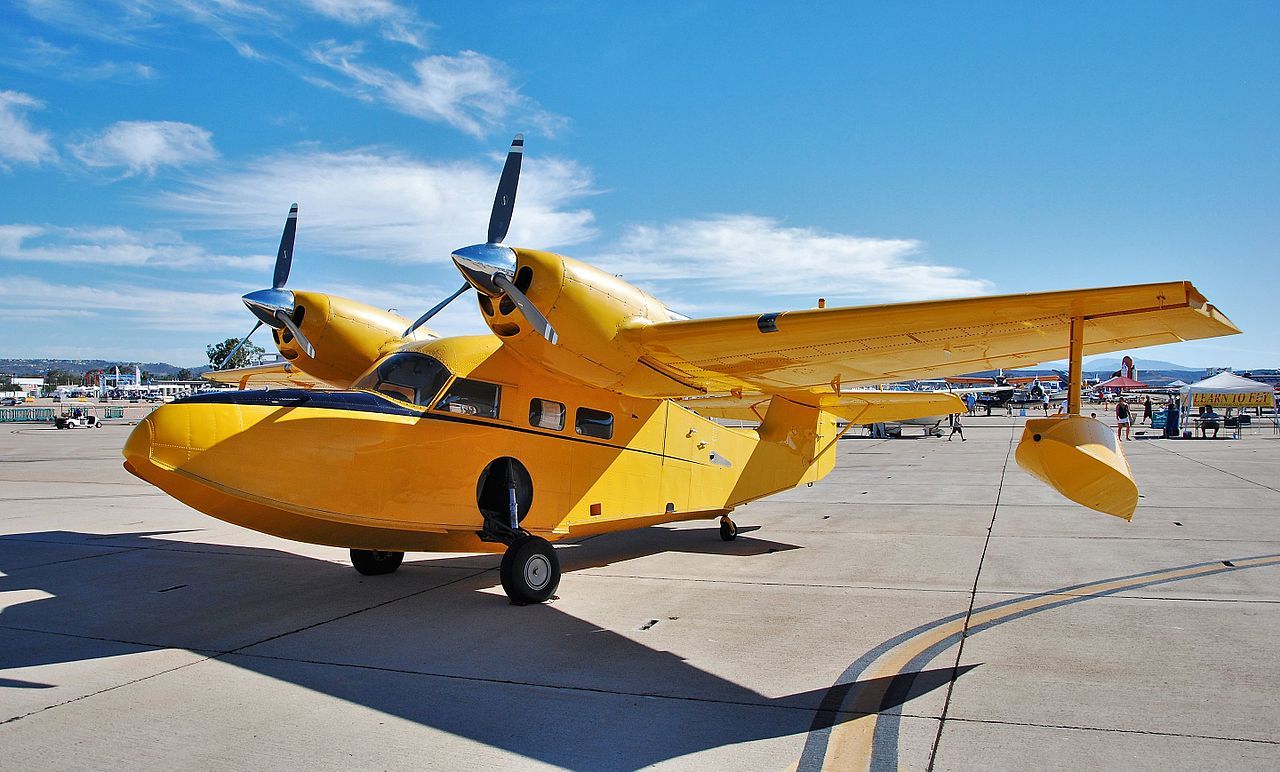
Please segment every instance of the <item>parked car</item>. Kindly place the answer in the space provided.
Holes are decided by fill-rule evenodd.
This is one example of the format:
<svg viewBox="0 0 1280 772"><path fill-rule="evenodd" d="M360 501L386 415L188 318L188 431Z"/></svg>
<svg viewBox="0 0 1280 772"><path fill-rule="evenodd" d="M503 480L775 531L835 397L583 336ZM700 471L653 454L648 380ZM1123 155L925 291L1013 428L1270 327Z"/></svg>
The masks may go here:
<svg viewBox="0 0 1280 772"><path fill-rule="evenodd" d="M13 397L5 397L2 399L0 399L0 406L9 407L18 405L18 400Z"/></svg>

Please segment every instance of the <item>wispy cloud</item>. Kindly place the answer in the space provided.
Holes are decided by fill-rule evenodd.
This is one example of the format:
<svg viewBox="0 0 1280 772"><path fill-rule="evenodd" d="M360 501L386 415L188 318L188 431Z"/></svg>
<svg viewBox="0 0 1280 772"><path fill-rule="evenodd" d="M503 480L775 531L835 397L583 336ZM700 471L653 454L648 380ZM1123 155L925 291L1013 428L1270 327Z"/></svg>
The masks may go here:
<svg viewBox="0 0 1280 772"><path fill-rule="evenodd" d="M508 67L498 60L474 51L464 51L456 55L434 55L421 58L414 63L412 77L405 77L386 69L362 63L360 59L364 51L361 45L341 45L330 41L311 48L310 59L347 78L344 83L330 85L357 98L381 102L402 113L426 120L445 123L475 137L483 137L499 126L516 123L533 127L546 134L554 134L567 126L567 119L548 112L519 90Z"/></svg>
<svg viewBox="0 0 1280 772"><path fill-rule="evenodd" d="M177 34L174 22L202 26L231 46L240 56L285 67L306 81L428 121L444 123L478 138L513 122L551 136L565 127L568 120L547 110L522 92L509 66L497 59L472 50L423 56L410 64L408 73L368 63L368 59L386 58L386 46L366 53L366 47L388 42L426 49L425 37L433 25L420 17L413 7L390 0L301 0L309 15L272 4L247 0L118 0L94 4L81 0L28 0L24 5L29 15L59 31L136 47ZM153 77L156 72L148 65L105 61L93 66L77 65L91 77ZM32 57L72 61L76 51L37 41ZM335 34L364 34L367 29L376 30L377 38L340 45L331 39L316 43Z"/></svg>
<svg viewBox="0 0 1280 772"><path fill-rule="evenodd" d="M418 18L416 12L390 0L303 0L304 4L320 15L353 26L375 24L379 26L383 37L390 41L403 43L420 48L424 45L423 38L431 26Z"/></svg>
<svg viewBox="0 0 1280 772"><path fill-rule="evenodd" d="M15 91L0 91L0 168L7 168L5 162L35 165L58 158L57 153L51 145L48 133L34 128L28 120L26 114L27 110L43 108L43 103L28 94Z"/></svg>
<svg viewBox="0 0 1280 772"><path fill-rule="evenodd" d="M125 283L85 284L56 283L28 276L13 276L0 283L0 313L13 314L24 312L33 315L48 304L50 298L58 298L60 308L112 318L119 327L139 327L151 330L176 330L202 332L235 329L245 318L244 309L229 293L222 291L209 292L165 289L152 286Z"/></svg>
<svg viewBox="0 0 1280 772"><path fill-rule="evenodd" d="M266 273L274 260L274 255L265 254L242 256L215 254L198 245L186 242L179 233L167 230L139 232L115 226L101 227L61 227L27 224L0 224L0 260L29 262L132 267L162 267L193 270L241 269Z"/></svg>
<svg viewBox="0 0 1280 772"><path fill-rule="evenodd" d="M81 143L70 145L71 152L82 162L94 168L124 167L126 177L144 173L152 175L162 166L180 167L210 161L218 155L211 141L212 133L192 124L167 121L121 121L110 126L104 132Z"/></svg>
<svg viewBox="0 0 1280 772"><path fill-rule="evenodd" d="M301 261L311 249L381 261L419 264L446 263L452 250L484 239L502 159L494 157L491 164L429 162L395 153L371 149L341 153L310 151L279 154L249 162L242 171L193 178L187 187L159 197L159 205L189 215L195 226L271 239L267 234L278 234L291 201L301 204L296 253ZM582 243L593 236L593 213L576 205L592 192L590 174L582 167L569 161L531 158L524 163L515 217L506 243L552 248Z"/></svg>
<svg viewBox="0 0 1280 772"><path fill-rule="evenodd" d="M784 226L772 218L749 215L724 215L704 219L679 221L666 224L632 226L615 245L606 248L593 261L631 280L678 286L691 283L726 292L747 292L760 295L826 295L863 301L895 301L983 294L992 290L989 281L967 277L962 269L931 263L921 258L922 243L909 239L888 239L823 232L816 229Z"/></svg>
<svg viewBox="0 0 1280 772"><path fill-rule="evenodd" d="M76 82L113 80L120 81L135 81L155 79L158 75L157 71L149 65L133 61L91 60L83 54L77 46L60 46L39 37L24 39L11 38L2 40L4 53L0 55L0 63L7 67L31 73L35 73L60 80Z"/></svg>

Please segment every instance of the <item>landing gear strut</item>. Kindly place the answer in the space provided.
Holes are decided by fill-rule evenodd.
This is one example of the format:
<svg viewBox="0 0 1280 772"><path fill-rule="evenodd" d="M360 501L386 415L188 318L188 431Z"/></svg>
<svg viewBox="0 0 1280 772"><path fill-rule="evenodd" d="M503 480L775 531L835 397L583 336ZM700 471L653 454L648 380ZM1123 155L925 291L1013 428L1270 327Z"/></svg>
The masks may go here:
<svg viewBox="0 0 1280 772"><path fill-rule="evenodd" d="M483 517L483 528L476 533L482 541L507 545L500 566L501 585L512 603L519 605L542 603L553 597L562 575L555 549L546 539L532 535L520 525L532 506L532 481L525 467L516 458L504 457L492 461L483 472L477 487L477 503Z"/></svg>
<svg viewBox="0 0 1280 772"><path fill-rule="evenodd" d="M737 536L737 528L736 523L726 515L720 518L720 538L726 542L735 540Z"/></svg>
<svg viewBox="0 0 1280 772"><path fill-rule="evenodd" d="M404 557L405 552L350 549L351 561L355 569L362 575L380 575L392 573L398 569Z"/></svg>

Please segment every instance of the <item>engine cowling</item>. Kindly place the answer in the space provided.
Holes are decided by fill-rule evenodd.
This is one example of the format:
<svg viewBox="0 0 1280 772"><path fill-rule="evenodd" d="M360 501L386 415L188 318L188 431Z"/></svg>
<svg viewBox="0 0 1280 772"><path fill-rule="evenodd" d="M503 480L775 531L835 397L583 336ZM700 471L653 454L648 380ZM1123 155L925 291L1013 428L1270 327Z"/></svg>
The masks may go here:
<svg viewBox="0 0 1280 772"><path fill-rule="evenodd" d="M313 376L345 389L380 358L408 341L438 337L423 326L407 338L401 336L410 322L397 314L343 297L316 292L294 291L293 320L312 343L317 354L310 358L288 330L272 329L274 340L281 355L300 369Z"/></svg>
<svg viewBox="0 0 1280 772"><path fill-rule="evenodd" d="M642 360L640 349L618 335L624 330L677 318L660 301L618 277L581 262L554 253L517 248L513 283L538 307L559 334L554 345L536 332L509 298L478 295L482 315L491 330L519 355L568 377L587 384L638 397L700 394L701 390L682 383Z"/></svg>

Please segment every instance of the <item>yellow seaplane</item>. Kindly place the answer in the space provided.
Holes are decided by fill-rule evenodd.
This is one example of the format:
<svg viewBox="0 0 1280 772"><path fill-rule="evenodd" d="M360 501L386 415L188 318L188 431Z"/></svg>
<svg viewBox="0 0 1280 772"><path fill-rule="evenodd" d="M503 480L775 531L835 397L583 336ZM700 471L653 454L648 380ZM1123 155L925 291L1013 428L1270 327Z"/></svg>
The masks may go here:
<svg viewBox="0 0 1280 772"><path fill-rule="evenodd" d="M610 273L558 254L504 245L516 197L524 141L517 135L501 173L485 243L457 249L451 256L466 283L415 321L342 297L287 288L297 223L296 204L286 220L271 286L242 298L260 325L269 325L284 363L211 373L213 379L241 385L242 389L199 394L161 406L134 429L123 450L127 470L205 514L286 539L349 548L353 566L364 575L395 572L407 551L502 551L500 582L514 603L538 603L552 597L561 571L551 542L674 521L718 518L723 540L738 534L730 512L747 502L819 480L833 468L837 439L852 425L964 412L954 394L879 390L874 385L1071 358L1073 395L1068 415L1028 421L1016 460L1073 501L1129 519L1137 503L1137 487L1112 431L1078 413L1081 356L1240 332L1188 282L696 319L677 315L655 298ZM470 288L491 334L441 338L422 325ZM724 418L749 419L754 428L734 428ZM285 388L244 389L264 382Z"/></svg>

